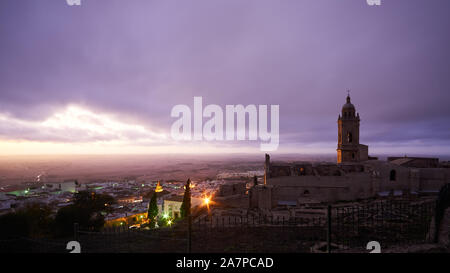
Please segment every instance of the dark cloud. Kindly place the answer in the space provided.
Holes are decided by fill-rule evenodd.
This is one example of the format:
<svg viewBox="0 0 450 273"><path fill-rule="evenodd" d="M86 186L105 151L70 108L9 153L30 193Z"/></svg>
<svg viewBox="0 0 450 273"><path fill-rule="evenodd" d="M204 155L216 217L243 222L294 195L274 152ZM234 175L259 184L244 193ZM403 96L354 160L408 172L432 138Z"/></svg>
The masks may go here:
<svg viewBox="0 0 450 273"><path fill-rule="evenodd" d="M73 103L95 111L113 114L118 119L159 129L168 132L173 121L169 112L175 104L193 105L193 96L203 96L204 104L280 104L281 143L303 145L322 142L336 142L336 120L348 88L362 119L361 141L368 143L421 141L450 146L450 106L450 51L449 18L450 2L446 0L406 0L384 1L380 7L369 7L365 0L345 1L290 0L279 2L262 0L196 1L119 1L83 1L80 7L69 7L62 1L2 0L0 4L0 112L25 121L40 122ZM1 135L13 138L19 135L32 139L53 140L62 136L32 132L24 128L13 129L2 126ZM69 136L61 141L73 139Z"/></svg>

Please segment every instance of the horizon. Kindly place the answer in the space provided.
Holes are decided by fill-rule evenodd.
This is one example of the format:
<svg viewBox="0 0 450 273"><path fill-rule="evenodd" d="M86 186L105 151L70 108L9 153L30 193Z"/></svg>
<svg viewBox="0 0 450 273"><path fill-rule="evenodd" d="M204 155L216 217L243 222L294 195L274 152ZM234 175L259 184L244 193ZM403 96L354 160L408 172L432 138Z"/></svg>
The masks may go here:
<svg viewBox="0 0 450 273"><path fill-rule="evenodd" d="M246 159L254 160L253 159L264 161L264 154L269 154L274 159L280 158L305 159L307 162L309 157L333 158L332 162L336 161L336 153L299 153L291 152L291 153L263 152L247 153L231 152L229 153L159 153L147 154L143 153L129 154L64 154L24 154L0 155L0 160L3 159L7 160L12 159L22 159L26 158L30 159L45 158L66 158L99 157L119 157L123 158L132 157L168 157L182 159L192 159L193 156L197 156L203 158ZM376 157L380 160L385 160L389 157L412 157L433 158L437 158L441 161L446 161L450 160L450 155L446 154L426 154L414 153L410 154L406 153L402 154L390 153L382 153L380 154L372 154L372 156Z"/></svg>

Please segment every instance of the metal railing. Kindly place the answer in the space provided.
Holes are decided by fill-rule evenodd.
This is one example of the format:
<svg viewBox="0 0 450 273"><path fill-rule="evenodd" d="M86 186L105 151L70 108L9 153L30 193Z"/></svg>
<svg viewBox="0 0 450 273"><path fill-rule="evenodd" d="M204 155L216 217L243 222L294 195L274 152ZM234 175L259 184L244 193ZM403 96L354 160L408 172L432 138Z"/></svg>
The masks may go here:
<svg viewBox="0 0 450 273"><path fill-rule="evenodd" d="M258 214L254 212L244 215L203 215L194 218L177 221L173 226L154 229L130 229L127 225L96 231L83 229L75 225L73 239L47 239L16 238L0 239L0 252L67 252L66 245L69 240L74 240L80 243L82 252L183 252L245 252L310 252L312 247L320 243L326 243L326 251L330 252L334 249L364 248L369 241L377 241L384 246L408 244L430 243L434 240L436 205L436 201L386 200L375 200L370 203L362 205L344 205L323 207L319 216L292 215L288 217Z"/></svg>

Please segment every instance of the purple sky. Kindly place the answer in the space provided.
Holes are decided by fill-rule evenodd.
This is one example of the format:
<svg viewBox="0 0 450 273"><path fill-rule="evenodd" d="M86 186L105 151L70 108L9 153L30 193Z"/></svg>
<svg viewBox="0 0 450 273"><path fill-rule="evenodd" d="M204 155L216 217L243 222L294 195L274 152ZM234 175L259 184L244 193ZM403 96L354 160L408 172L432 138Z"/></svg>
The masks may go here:
<svg viewBox="0 0 450 273"><path fill-rule="evenodd" d="M1 0L0 6L0 147L13 154L23 144L53 143L61 146L82 143L85 148L94 143L114 146L117 140L126 149L127 145L136 146L129 151L175 144L158 139L158 134L167 134L174 120L169 114L175 104L193 105L193 96L202 96L205 104L256 104L280 104L280 152L335 152L337 137L337 117L345 100L346 90L350 88L352 100L361 116L361 142L369 146L369 153L418 154L442 155L450 153L450 0L382 0L381 7L368 6L365 0L338 1L332 0L173 0L126 0L82 0L82 6L68 6L64 0ZM91 112L84 117L90 124L102 127L105 121L96 115L106 115L117 124L104 132L98 128L45 126L57 120L71 104ZM257 148L260 142L208 143L223 148ZM36 152L53 152L41 147ZM24 148L19 153L33 152ZM123 125L142 126L137 129Z"/></svg>

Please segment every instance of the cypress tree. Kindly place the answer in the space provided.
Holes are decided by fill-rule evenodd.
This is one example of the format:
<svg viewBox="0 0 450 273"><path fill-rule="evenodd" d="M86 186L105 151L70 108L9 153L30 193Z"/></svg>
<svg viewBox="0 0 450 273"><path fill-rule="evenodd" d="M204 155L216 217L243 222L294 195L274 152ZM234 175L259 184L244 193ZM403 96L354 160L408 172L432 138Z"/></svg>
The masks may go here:
<svg viewBox="0 0 450 273"><path fill-rule="evenodd" d="M255 175L253 180L254 186L257 186L258 185L257 176Z"/></svg>
<svg viewBox="0 0 450 273"><path fill-rule="evenodd" d="M180 209L181 219L190 215L191 204L190 185L190 179L188 179L185 186L185 191L182 204L180 208Z"/></svg>
<svg viewBox="0 0 450 273"><path fill-rule="evenodd" d="M148 219L151 221L153 221L156 217L158 214L157 200L157 196L156 192L154 192L150 201L148 211Z"/></svg>

